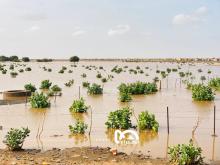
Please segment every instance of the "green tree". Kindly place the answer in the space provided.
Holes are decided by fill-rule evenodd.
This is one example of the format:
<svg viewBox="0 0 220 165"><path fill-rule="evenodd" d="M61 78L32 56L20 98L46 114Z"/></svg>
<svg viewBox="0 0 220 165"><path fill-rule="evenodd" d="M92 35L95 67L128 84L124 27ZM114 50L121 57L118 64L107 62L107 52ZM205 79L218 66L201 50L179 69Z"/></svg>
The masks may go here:
<svg viewBox="0 0 220 165"><path fill-rule="evenodd" d="M79 60L80 60L78 56L74 56L70 57L69 61L72 62L79 62Z"/></svg>

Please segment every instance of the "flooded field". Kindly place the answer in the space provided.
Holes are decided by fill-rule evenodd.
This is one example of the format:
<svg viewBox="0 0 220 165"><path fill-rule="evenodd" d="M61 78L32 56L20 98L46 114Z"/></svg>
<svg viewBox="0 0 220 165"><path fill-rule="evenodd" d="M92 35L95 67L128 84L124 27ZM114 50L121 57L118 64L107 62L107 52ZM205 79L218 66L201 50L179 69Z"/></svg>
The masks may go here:
<svg viewBox="0 0 220 165"><path fill-rule="evenodd" d="M107 130L105 124L109 112L120 108L126 105L130 105L137 116L141 111L147 110L155 114L156 118L160 125L158 133L146 132L139 133L140 141L139 145L131 145L121 146L120 150L128 153L140 151L153 157L167 157L167 146L171 146L180 143L188 143L192 136L192 131L197 122L198 117L200 121L193 140L203 149L203 154L207 160L220 160L220 142L219 138L220 134L220 93L216 92L215 99L213 102L197 102L192 100L191 91L186 89L186 85L181 82L178 72L182 71L184 72L191 71L195 77L194 82L201 82L200 77L206 76L205 84L209 79L215 77L220 77L220 67L206 64L197 64L191 65L187 64L167 63L156 63L102 62L98 61L96 62L79 62L76 67L71 66L72 64L68 62L34 63L36 62L25 63L33 70L29 72L19 73L16 78L12 78L9 73L0 75L0 91L10 90L23 89L25 84L30 83L34 84L38 89L42 80L48 79L52 82L62 87L62 96L56 98L56 104L51 97L51 107L45 110L32 109L29 104L0 105L0 125L4 127L0 132L0 148L6 148L2 142L7 132L10 128L16 128L28 126L31 131L30 135L24 143L24 148L37 148L45 150L55 147L62 148L67 148L81 146L88 146L115 147L113 138L114 134L114 130ZM122 82L126 83L139 81L152 82L157 75L161 81L161 90L154 94L143 96L133 96L133 100L128 103L121 103L118 99L118 87ZM80 87L80 95L85 99L87 104L91 106L93 112L92 117L93 121L91 135L89 138L87 131L85 135L70 136L68 125L73 124L77 118L82 118L89 126L90 122L90 110L85 114L76 115L69 113L69 109L74 99L79 99L79 85ZM86 88L82 87L82 81L87 81L91 83L95 82L103 85L104 92L103 95L97 96L88 95ZM182 68L175 72L171 72L167 78L161 78L161 75L156 73L156 70L165 70L168 68L178 68ZM97 72L100 72L105 78L110 74L114 76L112 80L102 84L101 80L96 78ZM216 133L218 137L211 136L213 133L213 108L216 104ZM123 68L127 71L119 74L110 71L116 64L120 67L128 66L128 68ZM167 134L167 128L166 109L168 105L170 113L170 135ZM137 74L129 73L128 69L135 69L138 65L145 72L142 74ZM74 85L71 87L67 87L63 84L74 78ZM88 65L98 66L97 70L93 69L89 70L84 67ZM38 130L42 130L43 124L43 130L40 140L36 138ZM62 66L66 66L67 70L62 74L58 73ZM51 73L42 69L44 67L53 69ZM132 116L132 123L136 124L136 120ZM81 75L86 72L87 77L83 78ZM105 69L98 69L101 65ZM4 63L9 67L10 63ZM73 73L67 73L71 69ZM197 71L202 68L202 72ZM208 70L213 72L208 74ZM22 67L18 66L17 70Z"/></svg>

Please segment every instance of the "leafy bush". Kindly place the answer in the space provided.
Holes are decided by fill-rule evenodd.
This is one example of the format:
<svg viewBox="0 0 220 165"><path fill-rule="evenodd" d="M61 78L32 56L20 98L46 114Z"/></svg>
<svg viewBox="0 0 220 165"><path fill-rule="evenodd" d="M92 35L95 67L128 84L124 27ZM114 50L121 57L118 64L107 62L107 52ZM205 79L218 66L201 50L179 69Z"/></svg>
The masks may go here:
<svg viewBox="0 0 220 165"><path fill-rule="evenodd" d="M101 80L104 84L105 82L106 84L107 80L106 78L102 78Z"/></svg>
<svg viewBox="0 0 220 165"><path fill-rule="evenodd" d="M49 89L52 84L53 83L48 80L43 80L41 83L40 89Z"/></svg>
<svg viewBox="0 0 220 165"><path fill-rule="evenodd" d="M64 70L62 69L57 73L59 73L63 74L64 72Z"/></svg>
<svg viewBox="0 0 220 165"><path fill-rule="evenodd" d="M29 62L30 61L29 57L22 57L22 61L25 62Z"/></svg>
<svg viewBox="0 0 220 165"><path fill-rule="evenodd" d="M203 158L201 154L202 154L202 149L199 147L195 147L192 142L192 140L191 139L189 145L183 144L178 144L177 146L171 147L169 148L168 153L170 157L170 162L174 164L183 165L200 165L204 164L203 162Z"/></svg>
<svg viewBox="0 0 220 165"><path fill-rule="evenodd" d="M120 92L119 96L119 100L122 102L128 102L132 100L131 94L126 92Z"/></svg>
<svg viewBox="0 0 220 165"><path fill-rule="evenodd" d="M214 94L211 88L211 87L200 84L196 84L192 86L192 98L197 101L210 101L214 100Z"/></svg>
<svg viewBox="0 0 220 165"><path fill-rule="evenodd" d="M74 126L70 125L69 124L69 129L71 133L76 134L84 134L86 130L88 127L89 126L82 121L77 120L77 121Z"/></svg>
<svg viewBox="0 0 220 165"><path fill-rule="evenodd" d="M213 78L209 81L208 85L213 88L217 90L220 90L220 78Z"/></svg>
<svg viewBox="0 0 220 165"><path fill-rule="evenodd" d="M86 73L84 73L80 76L83 78L86 78L87 77Z"/></svg>
<svg viewBox="0 0 220 165"><path fill-rule="evenodd" d="M65 86L70 87L74 84L74 80L72 80L74 79L70 80L66 83L65 82Z"/></svg>
<svg viewBox="0 0 220 165"><path fill-rule="evenodd" d="M25 138L29 136L30 130L28 128L24 128L18 129L11 128L9 132L8 131L6 137L5 135L5 140L3 141L7 146L9 149L10 150L21 150L24 142Z"/></svg>
<svg viewBox="0 0 220 165"><path fill-rule="evenodd" d="M95 83L94 83L88 87L88 91L86 91L90 94L96 95L97 94L103 94L103 88L101 87L102 86Z"/></svg>
<svg viewBox="0 0 220 165"><path fill-rule="evenodd" d="M56 93L59 92L63 91L62 90L62 88L61 88L57 85L53 85L51 88L52 91Z"/></svg>
<svg viewBox="0 0 220 165"><path fill-rule="evenodd" d="M5 70L4 68L2 71L2 74L6 74L7 72L6 68Z"/></svg>
<svg viewBox="0 0 220 165"><path fill-rule="evenodd" d="M33 70L29 67L25 68L25 71L29 71Z"/></svg>
<svg viewBox="0 0 220 165"><path fill-rule="evenodd" d="M45 108L50 107L50 102L48 100L48 96L46 96L42 93L40 93L40 94L36 92L35 94L34 92L30 98L31 106L33 108Z"/></svg>
<svg viewBox="0 0 220 165"><path fill-rule="evenodd" d="M156 132L158 132L159 124L156 120L155 117L155 115L151 114L147 111L143 111L145 112L141 112L141 114L139 114L138 121L138 126L140 130L144 130L147 129L152 130Z"/></svg>
<svg viewBox="0 0 220 165"><path fill-rule="evenodd" d="M107 127L108 128L125 129L131 128L132 126L130 118L132 114L131 109L129 107L125 107L123 108L109 113L111 114L108 115L108 119L106 123L105 124Z"/></svg>
<svg viewBox="0 0 220 165"><path fill-rule="evenodd" d="M182 78L185 77L185 73L183 72L179 72L179 76Z"/></svg>
<svg viewBox="0 0 220 165"><path fill-rule="evenodd" d="M21 73L25 71L23 69L19 69L20 74Z"/></svg>
<svg viewBox="0 0 220 165"><path fill-rule="evenodd" d="M95 76L98 78L102 78L102 77L101 73L99 73Z"/></svg>
<svg viewBox="0 0 220 165"><path fill-rule="evenodd" d="M157 89L157 85L154 83L149 83L139 82L139 81L135 83L126 84L122 83L118 88L121 94L122 92L126 93L130 93L131 95L144 94L149 94L154 93L158 91Z"/></svg>
<svg viewBox="0 0 220 165"><path fill-rule="evenodd" d="M13 77L15 77L19 74L16 72L10 72L10 75Z"/></svg>
<svg viewBox="0 0 220 165"><path fill-rule="evenodd" d="M82 82L82 86L86 88L91 84L88 82Z"/></svg>
<svg viewBox="0 0 220 165"><path fill-rule="evenodd" d="M206 77L205 76L201 76L200 79L202 82L203 83L206 79Z"/></svg>
<svg viewBox="0 0 220 165"><path fill-rule="evenodd" d="M36 91L36 87L30 83L28 84L27 84L24 86L25 90L32 91L30 92L35 92Z"/></svg>
<svg viewBox="0 0 220 165"><path fill-rule="evenodd" d="M87 112L87 111L89 107L85 105L85 100L82 98L78 99L80 100L74 100L72 106L69 108L70 112L78 112L76 113L80 112L79 113Z"/></svg>

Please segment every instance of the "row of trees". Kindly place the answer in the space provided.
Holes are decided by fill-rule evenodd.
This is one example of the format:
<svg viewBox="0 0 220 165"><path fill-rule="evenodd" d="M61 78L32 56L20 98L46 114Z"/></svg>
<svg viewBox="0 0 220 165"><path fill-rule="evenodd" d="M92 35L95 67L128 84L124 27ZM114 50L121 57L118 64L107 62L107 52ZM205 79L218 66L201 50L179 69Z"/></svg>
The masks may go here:
<svg viewBox="0 0 220 165"><path fill-rule="evenodd" d="M7 62L5 61L18 62L22 61L25 62L29 62L30 60L30 58L28 57L22 57L20 60L19 57L14 55L15 56L9 56L11 57L3 56L4 55L0 56L0 62ZM72 62L79 62L79 60L80 60L78 56L74 56L70 57L69 61ZM37 59L37 62L51 62L52 60L53 59L49 59L43 58L45 59Z"/></svg>

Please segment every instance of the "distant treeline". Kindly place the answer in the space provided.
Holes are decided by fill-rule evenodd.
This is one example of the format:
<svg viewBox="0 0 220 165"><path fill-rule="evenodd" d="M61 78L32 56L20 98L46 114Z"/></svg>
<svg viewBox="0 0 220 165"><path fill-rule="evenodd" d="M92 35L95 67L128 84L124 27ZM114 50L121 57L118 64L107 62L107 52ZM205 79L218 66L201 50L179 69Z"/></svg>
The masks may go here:
<svg viewBox="0 0 220 165"><path fill-rule="evenodd" d="M180 63L197 62L220 62L220 58L126 58L122 59L112 58L113 59L102 58L104 59L96 58L92 59L80 59L83 61L113 61L130 62L175 62Z"/></svg>
<svg viewBox="0 0 220 165"><path fill-rule="evenodd" d="M50 59L44 58L42 59L38 59L35 61L40 62L52 62L54 60Z"/></svg>
<svg viewBox="0 0 220 165"><path fill-rule="evenodd" d="M0 62L8 62L6 61L15 62L21 62L21 61L25 62L29 62L30 60L30 58L28 57L22 57L20 60L19 57L14 55L15 56L8 56L10 57L5 56L1 55L3 56L0 56ZM44 58L42 59L38 59L35 61L40 62L49 62L54 61L52 59Z"/></svg>
<svg viewBox="0 0 220 165"><path fill-rule="evenodd" d="M4 56L0 56L0 61L5 62L3 61L8 61L19 62L19 60L18 56L9 56L11 57Z"/></svg>
<svg viewBox="0 0 220 165"><path fill-rule="evenodd" d="M81 59L77 56L73 56L68 59L57 59L45 58L32 60L32 61L41 62L46 62L59 61L63 61L78 62L79 60L84 61L113 61L130 62L175 62L179 63L198 62L220 62L220 58L122 58L124 59L116 58L101 58L85 59ZM0 56L0 62L8 61L15 62L21 62L21 61L25 62L29 62L31 58L27 57L23 57L20 59L19 60L18 56L8 56L10 57L5 56L1 55L3 56Z"/></svg>

